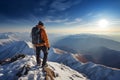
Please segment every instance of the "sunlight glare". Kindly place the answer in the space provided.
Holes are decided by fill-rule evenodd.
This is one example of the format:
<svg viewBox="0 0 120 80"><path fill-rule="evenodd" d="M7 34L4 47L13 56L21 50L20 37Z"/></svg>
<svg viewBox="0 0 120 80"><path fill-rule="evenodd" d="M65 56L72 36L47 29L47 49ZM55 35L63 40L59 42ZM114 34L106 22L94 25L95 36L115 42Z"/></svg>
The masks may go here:
<svg viewBox="0 0 120 80"><path fill-rule="evenodd" d="M103 28L107 27L109 22L107 21L109 20L103 19L102 19L98 21L98 25L102 28Z"/></svg>

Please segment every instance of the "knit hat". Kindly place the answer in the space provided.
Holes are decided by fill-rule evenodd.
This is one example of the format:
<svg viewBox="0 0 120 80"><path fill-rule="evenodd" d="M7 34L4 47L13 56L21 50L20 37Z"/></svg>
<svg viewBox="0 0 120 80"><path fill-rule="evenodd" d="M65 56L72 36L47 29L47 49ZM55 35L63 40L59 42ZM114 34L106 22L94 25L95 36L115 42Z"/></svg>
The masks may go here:
<svg viewBox="0 0 120 80"><path fill-rule="evenodd" d="M44 23L41 21L39 21L38 25L40 25L44 26Z"/></svg>

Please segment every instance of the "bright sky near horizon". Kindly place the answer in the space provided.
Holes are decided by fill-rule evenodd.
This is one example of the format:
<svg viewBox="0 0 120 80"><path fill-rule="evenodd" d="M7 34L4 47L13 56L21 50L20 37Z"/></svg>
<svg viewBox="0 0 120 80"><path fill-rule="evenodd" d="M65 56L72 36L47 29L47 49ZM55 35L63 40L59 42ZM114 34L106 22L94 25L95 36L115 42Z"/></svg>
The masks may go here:
<svg viewBox="0 0 120 80"><path fill-rule="evenodd" d="M0 32L30 32L31 28L37 24L39 20L43 21L47 30L47 32L52 33L64 33L68 34L81 33L99 33L101 34L120 33L120 0L4 0L0 1Z"/></svg>

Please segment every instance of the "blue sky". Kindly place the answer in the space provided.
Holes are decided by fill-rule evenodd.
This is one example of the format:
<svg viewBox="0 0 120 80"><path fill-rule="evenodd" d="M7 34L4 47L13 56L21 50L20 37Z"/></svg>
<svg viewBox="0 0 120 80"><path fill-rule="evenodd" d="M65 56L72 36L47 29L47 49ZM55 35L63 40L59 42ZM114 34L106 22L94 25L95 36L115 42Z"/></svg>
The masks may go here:
<svg viewBox="0 0 120 80"><path fill-rule="evenodd" d="M120 0L3 0L1 1L0 2L0 32L10 32L14 31L15 32L19 31L20 32L30 32L31 28L37 24L39 20L43 21L48 32L53 33L84 33L82 32L89 33L96 33L96 31L101 33L112 32L119 32L120 30ZM97 24L101 19L105 19L109 22L109 26L107 28L101 29Z"/></svg>

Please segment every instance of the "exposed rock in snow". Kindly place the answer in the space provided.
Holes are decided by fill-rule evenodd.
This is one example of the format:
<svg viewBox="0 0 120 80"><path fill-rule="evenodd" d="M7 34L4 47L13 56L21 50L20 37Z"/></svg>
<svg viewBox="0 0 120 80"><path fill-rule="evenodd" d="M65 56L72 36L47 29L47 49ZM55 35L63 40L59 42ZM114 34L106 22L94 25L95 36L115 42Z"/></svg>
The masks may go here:
<svg viewBox="0 0 120 80"><path fill-rule="evenodd" d="M44 80L45 78L45 74L40 67L36 66L36 62L35 59L36 61L34 54L33 56L27 55L24 59L18 60L12 63L7 64L2 66L0 66L0 80ZM86 77L74 70L73 70L70 68L62 64L60 64L53 62L48 62L48 66L57 74L57 77L53 79L56 80L88 80ZM26 71L24 70L22 74L19 76L18 75L18 71L19 73L21 69L25 64L29 65L29 70L28 68L29 72L28 70L26 75L25 73Z"/></svg>

